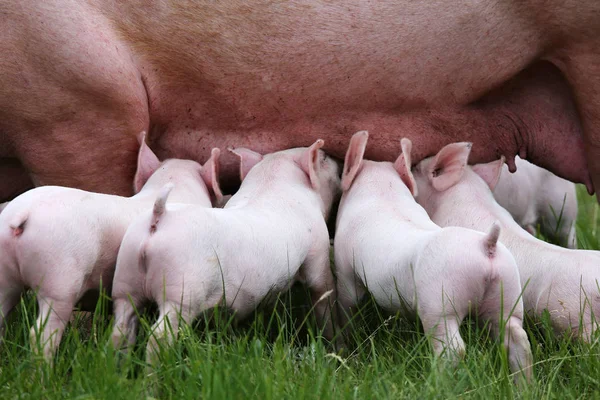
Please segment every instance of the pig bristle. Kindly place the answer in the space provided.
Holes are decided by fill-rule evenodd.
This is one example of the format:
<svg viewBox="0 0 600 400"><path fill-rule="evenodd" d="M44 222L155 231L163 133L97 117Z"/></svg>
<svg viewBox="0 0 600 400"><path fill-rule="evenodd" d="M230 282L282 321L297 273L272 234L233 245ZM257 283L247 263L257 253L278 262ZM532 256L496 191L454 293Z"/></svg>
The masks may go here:
<svg viewBox="0 0 600 400"><path fill-rule="evenodd" d="M494 222L488 233L485 238L484 245L485 251L487 256L491 258L495 256L495 254L500 233L500 227L498 223Z"/></svg>
<svg viewBox="0 0 600 400"><path fill-rule="evenodd" d="M153 213L152 222L150 228L150 234L155 232L160 218L164 213L166 208L166 204L168 197L174 186L173 183L167 183L161 190L155 201L153 209Z"/></svg>

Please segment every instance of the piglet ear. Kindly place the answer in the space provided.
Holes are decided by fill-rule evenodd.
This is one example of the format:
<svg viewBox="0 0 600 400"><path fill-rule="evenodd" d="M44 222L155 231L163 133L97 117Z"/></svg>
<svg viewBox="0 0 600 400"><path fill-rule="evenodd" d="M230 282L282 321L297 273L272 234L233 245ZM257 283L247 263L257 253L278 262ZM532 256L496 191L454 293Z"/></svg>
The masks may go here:
<svg viewBox="0 0 600 400"><path fill-rule="evenodd" d="M243 181L247 175L250 170L258 163L264 158L261 154L245 148L228 148L229 151L236 155L240 158L240 180Z"/></svg>
<svg viewBox="0 0 600 400"><path fill-rule="evenodd" d="M417 186L413 175L411 171L411 158L412 142L407 138L401 139L401 144L402 152L399 156L394 163L394 167L400 176L402 180L411 192L413 196L417 196Z"/></svg>
<svg viewBox="0 0 600 400"><path fill-rule="evenodd" d="M355 133L352 137L347 151L345 157L341 183L343 192L349 190L362 164L363 159L368 139L368 131L360 131Z"/></svg>
<svg viewBox="0 0 600 400"><path fill-rule="evenodd" d="M219 168L220 148L213 148L211 152L211 156L207 162L202 166L200 173L206 185L212 192L214 196L215 200L215 204L221 204L223 200L223 195L220 187L219 180Z"/></svg>
<svg viewBox="0 0 600 400"><path fill-rule="evenodd" d="M298 161L299 165L309 178L313 189L318 190L319 186L319 181L318 177L320 160L319 162L319 150L323 147L324 143L323 139L319 139L314 143L306 150L303 153Z"/></svg>
<svg viewBox="0 0 600 400"><path fill-rule="evenodd" d="M479 164L472 166L473 171L477 173L487 184L492 192L497 184L500 178L502 172L502 168L505 162L505 157L503 156L498 160L484 164Z"/></svg>
<svg viewBox="0 0 600 400"><path fill-rule="evenodd" d="M447 145L441 149L435 157L429 168L428 175L433 187L438 191L444 191L457 183L463 176L471 149L473 143L467 142L461 142Z"/></svg>
<svg viewBox="0 0 600 400"><path fill-rule="evenodd" d="M144 131L138 135L138 140L140 144L140 148L138 153L137 168L134 180L134 189L135 193L138 193L152 174L158 169L161 163L155 154L148 146L146 143L146 132Z"/></svg>

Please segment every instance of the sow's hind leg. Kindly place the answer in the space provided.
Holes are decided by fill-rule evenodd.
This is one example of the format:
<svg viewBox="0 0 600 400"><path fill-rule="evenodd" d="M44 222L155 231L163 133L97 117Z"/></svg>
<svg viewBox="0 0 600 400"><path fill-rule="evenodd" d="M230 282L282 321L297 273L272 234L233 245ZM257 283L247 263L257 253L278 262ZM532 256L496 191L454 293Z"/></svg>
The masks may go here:
<svg viewBox="0 0 600 400"><path fill-rule="evenodd" d="M105 18L89 10L87 3L76 2L65 8L51 2L45 5L43 10L34 10L35 4L6 4L9 12L0 15L0 23L9 34L0 37L0 49L14 49L3 53L0 86L0 131L7 140L11 152L9 156L18 158L36 185L52 184L78 187L89 190L130 195L135 166L137 143L136 136L140 131L148 129L149 120L146 93L140 74L134 64L129 50L117 36ZM20 44L24 37L32 45L25 51Z"/></svg>

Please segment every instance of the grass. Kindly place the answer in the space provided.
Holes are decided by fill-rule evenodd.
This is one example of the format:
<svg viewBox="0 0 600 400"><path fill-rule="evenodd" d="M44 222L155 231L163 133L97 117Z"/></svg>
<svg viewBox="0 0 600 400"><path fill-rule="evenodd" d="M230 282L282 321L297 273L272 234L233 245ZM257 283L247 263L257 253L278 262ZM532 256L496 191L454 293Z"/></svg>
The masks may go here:
<svg viewBox="0 0 600 400"><path fill-rule="evenodd" d="M18 310L9 318L5 342L0 351L0 398L91 399L201 398L234 399L330 398L334 399L411 398L496 398L515 397L527 399L568 398L600 398L600 349L597 342L589 345L553 336L546 321L527 321L526 326L531 342L535 363L535 380L531 385L517 388L512 382L503 352L485 331L472 322L464 324L461 331L467 345L467 355L454 370L432 357L429 345L417 323L394 315L386 315L368 299L353 322L353 331L347 351L340 356L333 352L329 344L315 337L315 325L310 312L307 293L300 287L296 287L279 299L273 310L262 310L246 322L236 326L228 314L218 312L183 330L177 343L160 351L160 363L150 370L145 363L145 344L154 313L143 314L143 327L138 336L138 345L130 355L120 354L110 347L111 317L101 310L90 318L78 316L65 334L53 368L45 364L29 347L29 329L36 311L33 296L25 296ZM577 225L580 247L598 249L598 214L594 200L578 187L580 211ZM110 307L106 302L99 302L99 308Z"/></svg>

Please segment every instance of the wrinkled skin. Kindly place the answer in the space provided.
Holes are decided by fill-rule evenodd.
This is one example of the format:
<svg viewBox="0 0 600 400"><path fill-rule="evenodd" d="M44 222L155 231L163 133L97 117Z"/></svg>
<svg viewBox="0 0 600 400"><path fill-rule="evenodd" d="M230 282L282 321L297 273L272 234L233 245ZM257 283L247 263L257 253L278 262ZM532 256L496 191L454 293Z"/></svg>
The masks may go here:
<svg viewBox="0 0 600 400"><path fill-rule="evenodd" d="M326 152L341 159L351 133L361 129L370 130L372 140L367 158L392 161L399 149L398 138L407 135L414 143L414 162L437 152L445 144L465 139L475 144L471 162L487 162L504 155L514 171L513 157L518 154L564 178L592 186L590 178L600 183L600 2L531 1L430 2L280 2L227 0L218 2L182 1L53 0L42 2L9 0L0 4L0 171L0 203L34 184L54 184L127 195L135 171L136 133L149 130L151 147L162 157L207 158L211 147L246 146L264 153L311 144L318 136L326 139ZM235 157L223 154L223 178L228 184L237 182Z"/></svg>

